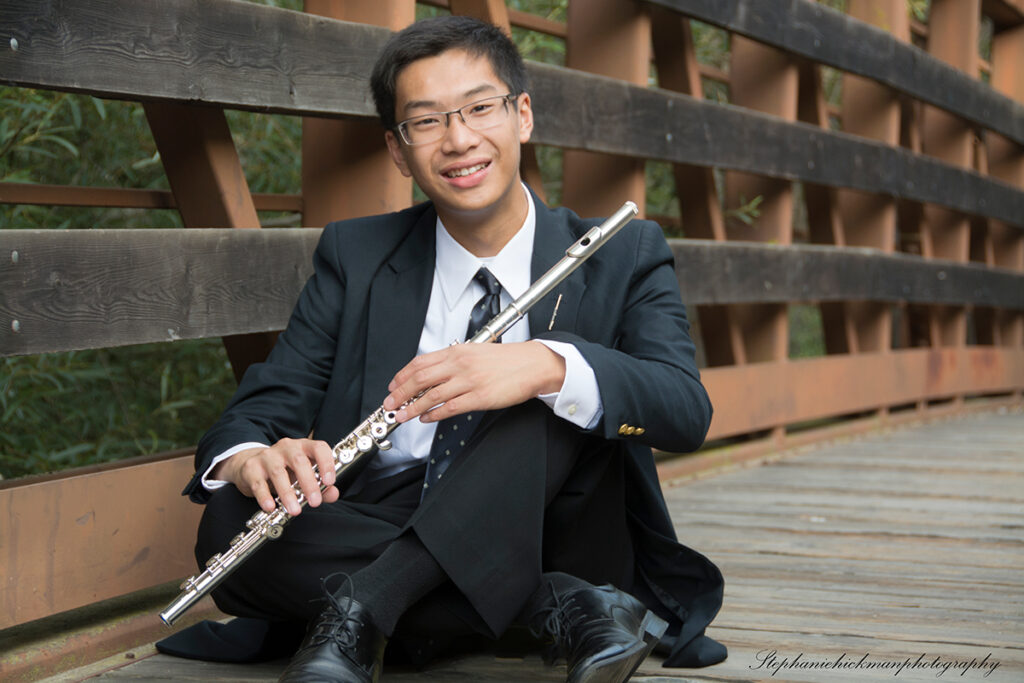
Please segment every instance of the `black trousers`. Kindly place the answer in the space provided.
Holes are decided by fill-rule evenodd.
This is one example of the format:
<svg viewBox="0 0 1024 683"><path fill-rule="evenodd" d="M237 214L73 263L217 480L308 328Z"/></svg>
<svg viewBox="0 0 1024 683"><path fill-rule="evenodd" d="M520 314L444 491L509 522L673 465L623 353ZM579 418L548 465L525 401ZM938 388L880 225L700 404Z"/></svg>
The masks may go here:
<svg viewBox="0 0 1024 683"><path fill-rule="evenodd" d="M320 577L340 571L352 574L372 562L394 539L411 529L451 579L412 608L399 623L395 633L501 636L539 585L543 571L565 571L595 583L611 583L628 589L633 579L633 558L624 505L621 452L611 443L583 434L535 400L512 408L487 414L463 452L420 504L424 468L419 466L383 480L371 482L354 495L304 511L289 523L283 536L258 551L212 594L217 605L228 614L277 620L311 620L323 609ZM196 555L199 562L224 549L258 507L230 485L216 492L208 503L199 528Z"/></svg>

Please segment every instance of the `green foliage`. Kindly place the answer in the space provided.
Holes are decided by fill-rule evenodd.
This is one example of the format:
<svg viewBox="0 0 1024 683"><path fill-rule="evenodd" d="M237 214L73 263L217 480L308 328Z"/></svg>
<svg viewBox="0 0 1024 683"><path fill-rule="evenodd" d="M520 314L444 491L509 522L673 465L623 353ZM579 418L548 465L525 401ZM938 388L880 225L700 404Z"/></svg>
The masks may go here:
<svg viewBox="0 0 1024 683"><path fill-rule="evenodd" d="M166 189L168 185L140 105L72 94L4 87L0 89L0 100L4 113L0 126L0 181L85 186ZM47 228L70 229L128 227L176 227L181 225L176 212L93 208L49 207L0 204L0 228Z"/></svg>
<svg viewBox="0 0 1024 683"><path fill-rule="evenodd" d="M0 359L0 477L10 478L194 445L229 399L235 382L219 339L204 340Z"/></svg>
<svg viewBox="0 0 1024 683"><path fill-rule="evenodd" d="M789 325L789 355L790 359L817 357L825 354L824 335L820 310L817 306L807 305L790 305L788 309Z"/></svg>
<svg viewBox="0 0 1024 683"><path fill-rule="evenodd" d="M763 196L758 195L748 201L744 196L740 196L740 202L739 206L727 210L723 213L723 217L727 219L736 219L748 226L753 226L760 215L760 206L763 200Z"/></svg>
<svg viewBox="0 0 1024 683"><path fill-rule="evenodd" d="M906 0L907 9L916 20L924 22L927 22L930 8L930 0Z"/></svg>
<svg viewBox="0 0 1024 683"><path fill-rule="evenodd" d="M228 111L227 118L250 190L255 193L301 193L302 122L300 117L262 114L239 111Z"/></svg>

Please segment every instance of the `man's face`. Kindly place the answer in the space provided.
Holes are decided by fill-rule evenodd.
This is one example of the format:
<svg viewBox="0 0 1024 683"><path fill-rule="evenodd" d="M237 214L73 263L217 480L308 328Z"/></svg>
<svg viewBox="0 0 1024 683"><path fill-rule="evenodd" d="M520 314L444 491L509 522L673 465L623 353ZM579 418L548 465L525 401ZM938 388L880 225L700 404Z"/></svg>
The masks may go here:
<svg viewBox="0 0 1024 683"><path fill-rule="evenodd" d="M441 216L488 219L518 206L520 145L529 140L533 125L529 94L523 94L509 104L510 112L507 120L492 128L474 130L465 125L457 114L451 114L445 135L436 142L408 146L394 131L387 131L386 138L393 160L404 175L413 177L427 196L433 200ZM496 74L488 58L471 55L463 50L451 50L411 63L399 73L396 83L395 115L398 121L430 113L450 111L484 98L509 94L509 88Z"/></svg>

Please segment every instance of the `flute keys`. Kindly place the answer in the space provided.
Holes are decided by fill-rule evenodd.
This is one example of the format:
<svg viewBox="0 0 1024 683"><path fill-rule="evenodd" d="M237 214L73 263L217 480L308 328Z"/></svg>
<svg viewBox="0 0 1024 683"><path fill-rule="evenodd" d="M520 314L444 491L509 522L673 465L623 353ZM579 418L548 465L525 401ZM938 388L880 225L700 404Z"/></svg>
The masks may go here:
<svg viewBox="0 0 1024 683"><path fill-rule="evenodd" d="M388 433L387 426L384 422L374 422L370 427L371 436L376 440L380 440L387 436Z"/></svg>
<svg viewBox="0 0 1024 683"><path fill-rule="evenodd" d="M392 448L392 443L388 440L385 439L377 442L377 447L382 451L386 451Z"/></svg>
<svg viewBox="0 0 1024 683"><path fill-rule="evenodd" d="M244 542L245 537L245 533L239 533L231 540L230 544L232 547L236 547L240 545Z"/></svg>
<svg viewBox="0 0 1024 683"><path fill-rule="evenodd" d="M374 444L373 440L370 436L362 435L357 438L356 446L359 451L364 453L369 451L373 449Z"/></svg>

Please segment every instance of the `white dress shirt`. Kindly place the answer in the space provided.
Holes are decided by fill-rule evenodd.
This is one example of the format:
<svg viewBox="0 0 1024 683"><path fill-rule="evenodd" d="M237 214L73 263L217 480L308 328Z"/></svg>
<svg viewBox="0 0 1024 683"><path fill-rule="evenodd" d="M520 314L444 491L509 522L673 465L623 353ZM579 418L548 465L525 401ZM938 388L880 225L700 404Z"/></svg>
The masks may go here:
<svg viewBox="0 0 1024 683"><path fill-rule="evenodd" d="M481 266L486 266L503 287L500 296L502 309L531 285L530 268L536 224L535 209L531 194L523 186L528 202L528 213L523 225L497 255L487 258L474 256L451 237L438 217L436 224L436 255L434 275L428 308L416 355L439 350L464 339L472 308L484 294L484 288L472 279ZM593 370L574 346L566 343L537 340L565 359L566 375L559 392L537 396L558 416L584 429L593 428L603 413L603 406ZM398 427L388 438L394 446L387 451L379 451L368 464L368 477L377 478L394 475L422 461L428 456L437 424L412 420ZM212 491L227 483L206 478L215 465L239 451L268 444L251 442L238 445L217 456L202 478L204 487ZM529 321L525 316L502 335L502 343L524 342L530 339Z"/></svg>

